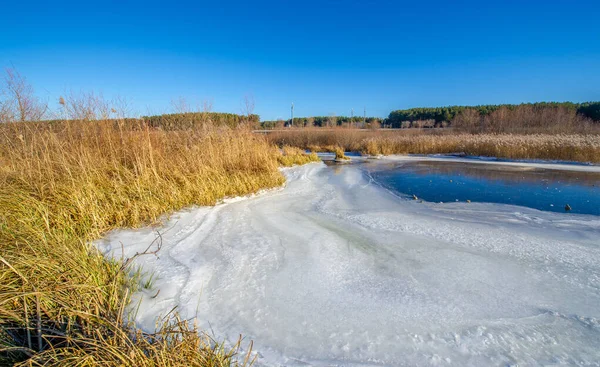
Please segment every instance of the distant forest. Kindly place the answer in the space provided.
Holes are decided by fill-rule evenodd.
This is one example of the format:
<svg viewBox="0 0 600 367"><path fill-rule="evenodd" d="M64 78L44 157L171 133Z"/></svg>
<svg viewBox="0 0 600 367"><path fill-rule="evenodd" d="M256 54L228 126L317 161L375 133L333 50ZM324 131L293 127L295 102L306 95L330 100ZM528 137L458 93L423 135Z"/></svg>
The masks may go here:
<svg viewBox="0 0 600 367"><path fill-rule="evenodd" d="M203 126L225 126L234 128L242 124L254 129L260 128L260 116L255 114L243 115L230 113L212 112L190 112L145 116L138 118L120 118L102 117L102 114L92 111L83 116L76 114L68 117L69 119L82 121L103 119L109 121L117 122L134 123L143 121L153 128L158 128L162 130L178 130L195 128ZM50 124L58 124L64 120L55 119L53 120L42 120Z"/></svg>
<svg viewBox="0 0 600 367"><path fill-rule="evenodd" d="M497 129L528 127L542 128L546 126L568 125L600 122L600 102L573 103L569 102L540 102L534 103L489 105L433 107L404 109L392 111L387 118L367 117L363 122L363 117L332 116L295 117L292 124L291 119L261 122L261 126L266 129L281 128L289 126L300 127L307 127L311 126L322 127L393 128L433 128L450 126L469 129L480 128L490 131Z"/></svg>
<svg viewBox="0 0 600 367"><path fill-rule="evenodd" d="M141 117L149 126L166 130L176 130L194 128L200 126L226 126L233 128L242 125L252 129L277 129L289 126L298 127L335 127L375 129L382 128L441 128L450 127L467 132L550 132L575 132L598 131L600 126L600 102L573 103L569 102L556 103L552 102L535 103L469 106L456 106L425 108L415 108L392 111L387 118L353 116L334 116L295 117L292 125L290 119L273 121L260 121L260 116L255 114L245 115L211 112L194 112L167 114ZM87 120L99 118L97 114L86 116L74 115L70 118L77 120ZM139 121L139 119L125 118L120 121ZM61 120L45 120L50 123L58 122Z"/></svg>
<svg viewBox="0 0 600 367"><path fill-rule="evenodd" d="M392 111L383 123L394 128L402 128L402 122L406 122L434 120L436 126L445 122L450 122L466 110L472 110L477 112L482 117L487 116L496 111L503 109L514 111L519 108L526 108L537 112L562 109L572 112L595 121L600 121L600 102L573 103L569 102L564 102L560 103L554 102L542 102L538 103L527 103L516 105L511 104L491 105L467 106L456 106L425 108L415 108Z"/></svg>
<svg viewBox="0 0 600 367"><path fill-rule="evenodd" d="M297 117L293 118L293 124L291 124L291 119L266 121L261 122L261 125L266 129L279 128L291 125L295 127L308 127L312 126L321 127L334 127L338 126L353 127L360 127L375 128L380 127L384 119L376 117L367 117L365 118L357 116L352 117L346 116L338 116L333 115L329 116Z"/></svg>

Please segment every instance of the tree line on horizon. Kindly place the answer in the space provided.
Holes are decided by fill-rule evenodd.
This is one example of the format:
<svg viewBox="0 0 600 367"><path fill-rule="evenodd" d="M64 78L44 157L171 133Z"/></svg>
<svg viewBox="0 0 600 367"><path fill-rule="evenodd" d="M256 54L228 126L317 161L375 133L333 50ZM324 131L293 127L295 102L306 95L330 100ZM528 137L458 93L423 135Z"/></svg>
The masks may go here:
<svg viewBox="0 0 600 367"><path fill-rule="evenodd" d="M387 118L352 116L320 116L296 117L292 120L260 121L260 116L253 113L254 103L252 98L245 97L246 112L242 114L210 112L210 106L202 112L188 112L189 108L186 103L179 103L176 109L177 113L172 113L136 118L129 117L127 102L119 98L109 101L93 93L84 93L61 96L58 101L59 109L53 113L49 112L48 103L36 96L32 86L15 70L7 69L3 85L0 85L0 122L46 121L50 123L67 120L91 120L98 119L120 121L144 121L151 127L165 129L183 129L207 125L235 127L242 125L254 129L262 128L271 129L282 128L286 126L302 127L395 128L416 128L457 127L469 130L491 131L509 128L514 130L520 127L534 127L539 129L550 126L570 126L597 125L600 120L600 102L575 103L571 102L542 102L534 103L414 108L391 111Z"/></svg>
<svg viewBox="0 0 600 367"><path fill-rule="evenodd" d="M349 117L351 116L341 116L331 115L328 116L293 117L293 123L291 119L283 120L284 119L262 121L261 126L266 129L280 128L292 126L295 127L345 127L368 128L379 128L385 119L377 117L368 117L364 118L359 116Z"/></svg>
<svg viewBox="0 0 600 367"><path fill-rule="evenodd" d="M405 109L392 111L383 123L393 128L403 128L403 122L428 121L433 120L435 126L440 126L445 122L450 124L458 116L464 113L468 110L477 112L482 117L488 116L496 111L501 110L515 111L520 108L522 109L527 108L535 112L549 111L562 109L577 114L594 121L600 121L600 102L587 102L583 103L561 102L539 102L535 103L510 104L488 105L466 106L458 106L415 108Z"/></svg>
<svg viewBox="0 0 600 367"><path fill-rule="evenodd" d="M533 130L537 130L541 132L546 128L556 131L583 131L587 128L600 122L600 102L575 103L571 102L538 102L534 103L487 105L414 108L392 111L387 118L369 117L363 121L363 117L329 116L298 117L293 119L270 121L262 121L261 126L266 129L274 129L288 127L344 127L367 128L438 128L453 127L464 131L477 132L497 132Z"/></svg>
<svg viewBox="0 0 600 367"><path fill-rule="evenodd" d="M119 97L109 100L105 99L102 95L91 92L67 93L57 99L58 105L56 110L51 109L48 101L41 98L36 94L32 85L17 71L11 68L6 68L4 78L0 80L0 123L29 122L43 122L51 126L66 121L90 121L99 120L108 121L118 124L138 124L141 120L148 126L165 130L175 130L193 128L201 126L226 126L233 128L242 125L252 128L260 128L260 117L253 113L254 102L251 97L244 97L245 112L240 114L217 112L211 112L212 104L205 104L203 111L194 112L183 98L172 102L175 112L149 116L133 117L128 105L127 100Z"/></svg>

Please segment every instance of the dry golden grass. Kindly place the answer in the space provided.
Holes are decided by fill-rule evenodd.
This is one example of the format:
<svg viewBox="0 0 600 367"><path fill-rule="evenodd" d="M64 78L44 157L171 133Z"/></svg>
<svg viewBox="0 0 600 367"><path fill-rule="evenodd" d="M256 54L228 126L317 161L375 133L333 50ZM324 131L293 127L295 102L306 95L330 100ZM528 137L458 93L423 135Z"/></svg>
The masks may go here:
<svg viewBox="0 0 600 367"><path fill-rule="evenodd" d="M335 160L349 160L350 158L345 155L345 153L344 149L338 146L334 146L336 147L333 147L333 153L335 153Z"/></svg>
<svg viewBox="0 0 600 367"><path fill-rule="evenodd" d="M312 162L316 162L320 160L317 155L313 152L308 154L303 150L299 148L295 147L287 146L282 146L281 153L278 157L278 161L282 166L289 167L296 165L301 165L306 164Z"/></svg>
<svg viewBox="0 0 600 367"><path fill-rule="evenodd" d="M192 205L213 205L222 197L242 195L283 184L284 178L278 169L282 154L263 138L247 132L224 129L206 131L151 131L141 121L126 125L112 122L67 122L50 125L26 123L0 125L0 283L0 364L64 366L225 366L238 363L232 356L238 351L236 347L228 350L201 333L185 320L169 317L158 334L148 335L137 330L126 320L124 310L136 285L126 274L123 263L105 260L89 243L106 232L117 227L134 227L157 221L161 215ZM303 162L305 155L295 157L296 151L287 147L287 161Z"/></svg>
<svg viewBox="0 0 600 367"><path fill-rule="evenodd" d="M413 130L389 131L375 131L343 130L315 131L314 129L306 131L275 132L268 135L269 140L278 144L287 144L316 151L330 151L332 146L340 146L346 151L358 151L368 155L461 153L478 156L489 156L513 159L543 159L600 163L600 134L534 134L526 135L504 134L454 134L449 130L438 129L422 132Z"/></svg>

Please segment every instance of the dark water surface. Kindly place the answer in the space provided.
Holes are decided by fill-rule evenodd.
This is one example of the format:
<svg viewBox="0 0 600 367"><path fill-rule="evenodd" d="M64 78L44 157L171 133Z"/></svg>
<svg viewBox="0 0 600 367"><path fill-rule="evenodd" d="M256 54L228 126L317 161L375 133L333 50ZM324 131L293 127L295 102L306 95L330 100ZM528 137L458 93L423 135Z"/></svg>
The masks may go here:
<svg viewBox="0 0 600 367"><path fill-rule="evenodd" d="M379 184L393 191L410 197L414 195L423 200L433 202L449 202L462 201L498 203L517 205L547 211L564 212L567 204L571 207L570 213L600 215L600 172L587 172L567 171L529 167L519 167L504 165L491 165L476 163L433 161L415 161L417 162L364 163L363 167Z"/></svg>

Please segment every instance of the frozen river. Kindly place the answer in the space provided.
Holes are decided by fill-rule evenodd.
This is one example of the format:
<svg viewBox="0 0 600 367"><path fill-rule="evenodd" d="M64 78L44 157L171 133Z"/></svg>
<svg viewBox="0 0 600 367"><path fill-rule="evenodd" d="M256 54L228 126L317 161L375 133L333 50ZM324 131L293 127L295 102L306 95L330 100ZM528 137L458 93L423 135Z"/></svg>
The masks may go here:
<svg viewBox="0 0 600 367"><path fill-rule="evenodd" d="M149 255L136 260L149 275L154 274L152 289L144 289L134 298L140 305L136 320L145 330L153 330L157 317L176 307L184 318L198 317L200 327L213 333L216 339L235 342L240 334L253 341L260 365L369 365L417 366L600 365L600 216L546 212L524 207L501 204L459 202L440 204L403 199L379 185L357 164L329 166L319 163L285 170L287 187L244 200L235 200L213 207L194 208L175 214L160 227L112 232L96 245L109 256L121 256L121 242L127 257L145 249L160 231L164 242L158 258Z"/></svg>
<svg viewBox="0 0 600 367"><path fill-rule="evenodd" d="M515 164L515 162L504 162L497 164L469 159L435 159L419 157L403 157L404 159L375 162L368 161L363 167L379 184L401 195L410 197L415 196L426 201L441 203L463 201L497 203L524 206L545 211L564 212L567 205L570 213L600 215L600 167L578 165L564 166L570 170L551 169L545 168L548 164Z"/></svg>

